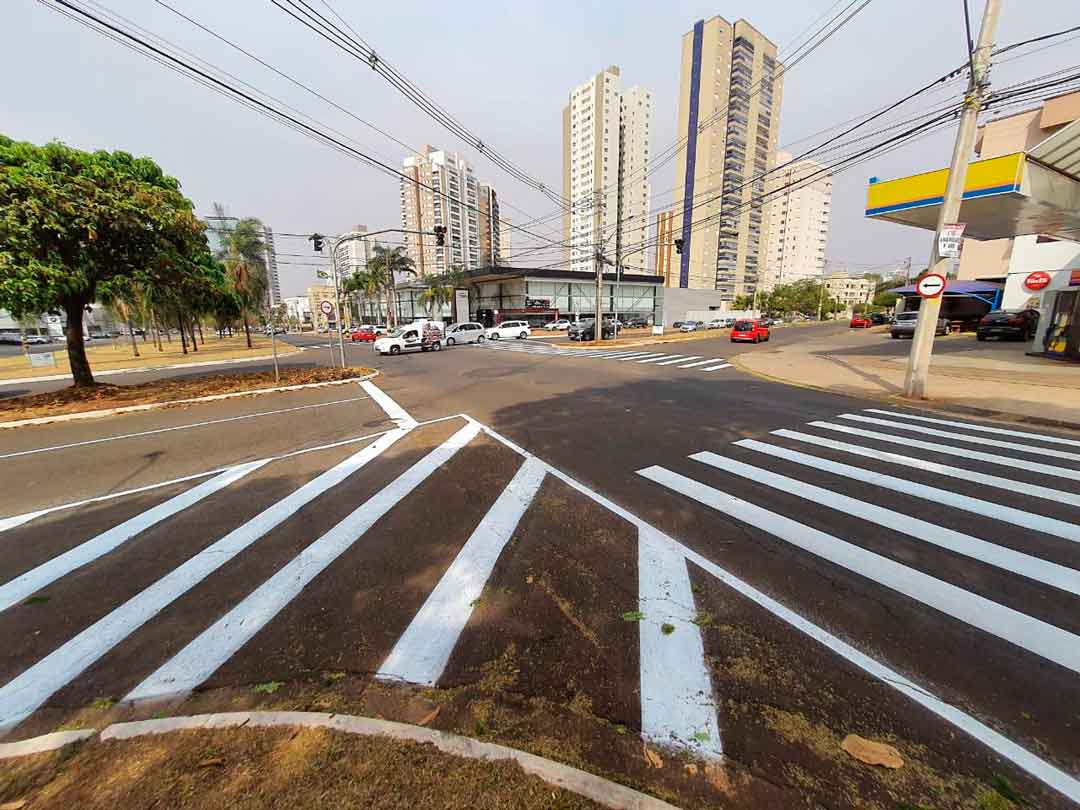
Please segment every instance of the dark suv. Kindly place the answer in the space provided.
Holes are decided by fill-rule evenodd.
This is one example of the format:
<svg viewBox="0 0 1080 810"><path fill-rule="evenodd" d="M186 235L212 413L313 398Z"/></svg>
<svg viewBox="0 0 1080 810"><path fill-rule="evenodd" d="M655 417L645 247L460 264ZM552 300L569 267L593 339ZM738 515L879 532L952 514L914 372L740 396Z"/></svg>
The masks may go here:
<svg viewBox="0 0 1080 810"><path fill-rule="evenodd" d="M1039 319L1039 311L1032 309L1012 311L993 311L984 316L979 323L976 334L978 340L983 341L990 337L1009 338L1026 341L1030 340L1034 337Z"/></svg>
<svg viewBox="0 0 1080 810"><path fill-rule="evenodd" d="M586 341L590 341L595 340L595 319L588 319L572 325L567 334L571 340ZM605 319L603 323L602 332L602 338L609 339L613 337L615 333L615 328L612 321Z"/></svg>

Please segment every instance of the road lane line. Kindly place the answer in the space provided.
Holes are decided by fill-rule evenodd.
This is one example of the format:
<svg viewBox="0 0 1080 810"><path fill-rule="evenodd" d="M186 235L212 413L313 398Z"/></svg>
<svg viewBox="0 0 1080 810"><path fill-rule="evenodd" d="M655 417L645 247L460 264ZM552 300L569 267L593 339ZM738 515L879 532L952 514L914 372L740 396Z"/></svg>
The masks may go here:
<svg viewBox="0 0 1080 810"><path fill-rule="evenodd" d="M371 382L366 380L360 383L369 396L384 410L390 420L396 424L400 429L409 430L417 426L417 422L392 398Z"/></svg>
<svg viewBox="0 0 1080 810"><path fill-rule="evenodd" d="M1052 443L1062 444L1080 447L1080 440L1070 439L1029 432L998 428L979 424L928 417L873 408L864 410L867 412L930 423L962 428L974 431L1032 439Z"/></svg>
<svg viewBox="0 0 1080 810"><path fill-rule="evenodd" d="M899 429L932 436L951 439L973 443L984 446L990 446L1002 448L1014 451L1071 460L1080 461L1080 454L1029 445L1020 443L968 435L889 420L849 413L838 415L841 418Z"/></svg>
<svg viewBox="0 0 1080 810"><path fill-rule="evenodd" d="M722 743L713 688L705 661L701 631L695 623L696 609L686 561L682 554L656 530L649 527L639 527L638 543L639 609L643 616L639 623L639 645L640 695L643 737L665 746L674 743L705 757L718 758L722 756Z"/></svg>
<svg viewBox="0 0 1080 810"><path fill-rule="evenodd" d="M317 403L264 412L249 414L151 430L100 438L9 453L0 455L0 459L6 459L46 452L97 444L124 439L141 437L213 425L266 416L275 415L354 402L369 399L366 395L323 403Z"/></svg>
<svg viewBox="0 0 1080 810"><path fill-rule="evenodd" d="M213 494L268 463L271 459L263 459L234 467L201 484L125 521L118 525L45 562L0 586L0 611L5 610L39 591L58 579L114 550L142 532Z"/></svg>
<svg viewBox="0 0 1080 810"><path fill-rule="evenodd" d="M295 598L310 582L350 548L380 519L472 440L481 429L473 423L467 423L444 442L374 495L295 557L138 685L124 698L130 702L189 693L208 678Z"/></svg>
<svg viewBox="0 0 1080 810"><path fill-rule="evenodd" d="M633 351L617 353L620 356L608 355L614 359L627 360L635 358L641 358L649 355L651 352Z"/></svg>
<svg viewBox="0 0 1080 810"><path fill-rule="evenodd" d="M751 440L739 440L734 444L746 447L799 464L877 486L984 516L990 519L1010 523L1080 543L1080 525L964 495L947 490L848 465L783 447L765 444Z"/></svg>
<svg viewBox="0 0 1080 810"><path fill-rule="evenodd" d="M710 364L715 363L718 358L711 358L704 360L695 362L683 365L678 365L677 368L693 368Z"/></svg>
<svg viewBox="0 0 1080 810"><path fill-rule="evenodd" d="M633 360L638 361L645 358L650 357L661 357L666 356L665 353L643 353L636 357L632 357L620 358L620 361L624 361Z"/></svg>
<svg viewBox="0 0 1080 810"><path fill-rule="evenodd" d="M665 354L658 357L641 360L637 361L640 363L655 363L661 360L670 361L668 360L686 359L685 357L678 355L669 355Z"/></svg>
<svg viewBox="0 0 1080 810"><path fill-rule="evenodd" d="M546 473L544 464L530 457L524 463L476 528L379 668L375 677L434 686L443 673L447 662L500 555L539 489Z"/></svg>
<svg viewBox="0 0 1080 810"><path fill-rule="evenodd" d="M699 359L702 356L684 356L679 359L669 360L656 364L659 366L663 366L686 362L687 361Z"/></svg>
<svg viewBox="0 0 1080 810"><path fill-rule="evenodd" d="M807 423L811 426L901 445L907 448L917 448L1008 467L1013 470L1017 469L1017 460L1014 458L905 437L895 436L875 431L861 429L850 426L821 421L814 421ZM1024 460L1022 470L1080 481L1080 471Z"/></svg>
<svg viewBox="0 0 1080 810"><path fill-rule="evenodd" d="M705 372L709 372L731 367L731 364L727 363L722 363L717 365L706 367L700 370Z"/></svg>
<svg viewBox="0 0 1080 810"><path fill-rule="evenodd" d="M1080 595L1080 572L1057 564L889 509L872 504L820 487L707 451L689 456L694 460L844 513L954 552L1076 595ZM753 440L742 440L734 444L747 449L768 452L769 445Z"/></svg>
<svg viewBox="0 0 1080 810"><path fill-rule="evenodd" d="M847 542L839 538L760 507L657 465L637 471L644 477L750 526L757 528L805 551L959 620L1076 672L1080 672L1080 637L1066 631Z"/></svg>
<svg viewBox="0 0 1080 810"><path fill-rule="evenodd" d="M861 445L848 443L786 429L772 431L773 435L818 446L926 471L940 475L980 484L1007 491L1080 507L1080 495L1056 489L1000 477L971 470L880 450Z"/></svg>
<svg viewBox="0 0 1080 810"><path fill-rule="evenodd" d="M167 606L327 490L343 481L409 432L397 428L309 482L203 550L78 634L0 688L0 733L18 725L53 695Z"/></svg>

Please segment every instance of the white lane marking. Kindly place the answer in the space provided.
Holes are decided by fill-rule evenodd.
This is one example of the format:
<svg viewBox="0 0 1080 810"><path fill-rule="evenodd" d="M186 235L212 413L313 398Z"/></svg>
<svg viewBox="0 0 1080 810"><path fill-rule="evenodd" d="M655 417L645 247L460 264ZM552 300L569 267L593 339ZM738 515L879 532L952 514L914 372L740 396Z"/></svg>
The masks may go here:
<svg viewBox="0 0 1080 810"><path fill-rule="evenodd" d="M639 644L640 694L643 736L659 744L676 744L706 758L722 757L722 744L712 683L705 661L700 629L695 623L696 609L686 562L682 554L655 529L640 527L638 541L639 608L644 617L639 622Z"/></svg>
<svg viewBox="0 0 1080 810"><path fill-rule="evenodd" d="M394 422L400 429L407 430L417 427L417 422L391 397L369 381L365 380L360 384L367 393L384 411L390 420Z"/></svg>
<svg viewBox="0 0 1080 810"><path fill-rule="evenodd" d="M1080 672L1080 637L1059 628L977 595L828 534L661 467L653 466L637 472L644 477L744 523L757 528L805 551L959 620L1076 672Z"/></svg>
<svg viewBox="0 0 1080 810"><path fill-rule="evenodd" d="M897 412L873 408L865 409L867 412L937 424L954 427L958 427L974 431L1032 439L1046 442L1080 447L1080 440L1070 439L1037 433L1000 428L979 424L920 416L902 412Z"/></svg>
<svg viewBox="0 0 1080 810"><path fill-rule="evenodd" d="M637 361L640 363L655 363L661 360L676 360L681 359L685 360L686 358L680 355L665 355L667 354L657 357Z"/></svg>
<svg viewBox="0 0 1080 810"><path fill-rule="evenodd" d="M1080 507L1080 495L1042 486L1000 477L967 469L898 454L785 429L771 431L774 435L822 447L930 472L941 475L1013 492Z"/></svg>
<svg viewBox="0 0 1080 810"><path fill-rule="evenodd" d="M105 437L8 453L0 455L1 460L52 451L61 450L119 440L153 435L226 423L266 416L275 415L354 402L368 399L367 395L323 403L312 404L212 420L144 431Z"/></svg>
<svg viewBox="0 0 1080 810"><path fill-rule="evenodd" d="M845 477L984 516L991 519L1009 523L1056 536L1075 542L1080 542L1080 525L967 496L947 490L848 465L786 448L759 443L752 440L740 440L734 444L748 447L773 456Z"/></svg>
<svg viewBox="0 0 1080 810"><path fill-rule="evenodd" d="M938 716L1068 798L1080 803L1080 780L1041 758L955 706L939 698L927 689L862 652L754 587L731 572L657 530L642 519L553 466L547 465L548 473L638 528L652 529L655 533L654 537L670 545L691 562L705 570L726 585L891 688ZM535 457L513 442L485 425L486 434L525 457Z"/></svg>
<svg viewBox="0 0 1080 810"><path fill-rule="evenodd" d="M900 533L1076 595L1080 595L1080 573L1072 569L892 510L872 504L723 456L707 451L689 456L694 460L844 513L885 527ZM735 441L739 447L766 452L771 446L754 440Z"/></svg>
<svg viewBox="0 0 1080 810"><path fill-rule="evenodd" d="M531 458L526 460L476 528L379 668L375 677L434 686L442 674L461 633L464 629L500 555L539 489L546 473L545 465Z"/></svg>
<svg viewBox="0 0 1080 810"><path fill-rule="evenodd" d="M621 358L621 361L636 360L640 360L649 357L660 357L667 356L663 353L644 353L644 354L634 357Z"/></svg>
<svg viewBox="0 0 1080 810"><path fill-rule="evenodd" d="M617 353L619 355L616 359L615 355L608 355L614 359L627 360L645 357L651 354L650 352L634 351Z"/></svg>
<svg viewBox="0 0 1080 810"><path fill-rule="evenodd" d="M731 367L731 364L727 363L722 363L720 364L703 368L702 371L709 372Z"/></svg>
<svg viewBox="0 0 1080 810"><path fill-rule="evenodd" d="M715 363L718 358L712 358L708 359L691 363L677 366L679 368L693 368L710 364Z"/></svg>
<svg viewBox="0 0 1080 810"><path fill-rule="evenodd" d="M136 701L188 693L206 680L296 597L317 576L353 545L373 525L479 434L479 427L472 423L467 423L439 446L370 498L291 560L245 598L139 684L124 699Z"/></svg>
<svg viewBox="0 0 1080 810"><path fill-rule="evenodd" d="M702 356L684 356L678 359L670 360L658 363L657 365L662 366L670 365L689 361L698 359Z"/></svg>
<svg viewBox="0 0 1080 810"><path fill-rule="evenodd" d="M814 421L807 423L811 426L901 445L907 448L917 448L1008 467L1014 470L1018 468L1018 461L1014 458L914 439L822 421ZM1021 466L1024 471L1033 472L1080 481L1080 470L1072 470L1025 460Z"/></svg>
<svg viewBox="0 0 1080 810"><path fill-rule="evenodd" d="M44 588L56 580L114 550L140 533L202 500L268 463L268 458L234 467L201 484L125 521L118 525L43 563L0 586L0 611L5 610Z"/></svg>
<svg viewBox="0 0 1080 810"><path fill-rule="evenodd" d="M1020 443L963 434L899 422L894 420L888 420L865 416L858 414L839 414L841 418L909 431L921 434L973 443L983 446L989 446L998 447L1014 451L1071 460L1080 461L1080 454L1029 445Z"/></svg>
<svg viewBox="0 0 1080 810"><path fill-rule="evenodd" d="M62 645L0 688L0 732L6 731L24 720L54 694L167 606L317 497L348 477L409 432L399 429L386 434L375 442L317 477L222 538L201 551Z"/></svg>

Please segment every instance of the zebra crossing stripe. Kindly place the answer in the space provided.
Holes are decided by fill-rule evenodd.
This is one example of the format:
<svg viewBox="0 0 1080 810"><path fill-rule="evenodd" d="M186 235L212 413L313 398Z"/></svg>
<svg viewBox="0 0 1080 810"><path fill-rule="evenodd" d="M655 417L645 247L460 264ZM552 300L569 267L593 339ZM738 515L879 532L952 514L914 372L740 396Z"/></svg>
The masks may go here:
<svg viewBox="0 0 1080 810"><path fill-rule="evenodd" d="M621 357L616 358L622 360L628 360L632 359L643 358L649 356L654 353L647 352L637 351L633 351L631 352L623 353Z"/></svg>
<svg viewBox="0 0 1080 810"><path fill-rule="evenodd" d="M1080 448L1080 440L1071 439L1036 433L999 428L985 425L922 416L906 413L870 408L866 412L936 424L967 429L967 430L1032 439L1045 442L1075 446Z"/></svg>
<svg viewBox="0 0 1080 810"><path fill-rule="evenodd" d="M966 459L982 461L1015 469L1017 465L1015 458L955 447L938 443L922 441L917 439L897 436L823 421L814 421L807 423L811 426L901 445L907 448L917 448L948 455L959 456ZM1026 471L1033 472L1080 481L1080 470L1058 467L1025 460L1022 467Z"/></svg>
<svg viewBox="0 0 1080 810"><path fill-rule="evenodd" d="M708 359L687 364L676 366L679 368L693 368L710 364L715 362L717 358Z"/></svg>
<svg viewBox="0 0 1080 810"><path fill-rule="evenodd" d="M655 363L661 360L677 359L681 357L680 355L662 355L649 359L639 360L638 363Z"/></svg>
<svg viewBox="0 0 1080 810"><path fill-rule="evenodd" d="M686 362L687 361L699 359L702 356L684 356L677 359L664 361L657 364L659 366L663 366Z"/></svg>
<svg viewBox="0 0 1080 810"><path fill-rule="evenodd" d="M900 533L1076 595L1080 595L1080 573L1072 569L904 514L710 452L700 452L689 457L694 460L844 513L871 522ZM735 443L750 450L769 446L760 442L749 440Z"/></svg>
<svg viewBox="0 0 1080 810"><path fill-rule="evenodd" d="M1003 448L1009 450L1076 461L1080 461L1080 454L1008 441L987 438L931 428L856 414L841 414L840 418L890 427L938 437Z"/></svg>
<svg viewBox="0 0 1080 810"><path fill-rule="evenodd" d="M364 503L305 549L130 692L124 700L137 701L188 693L202 683L283 609L317 576L353 545L377 521L473 439L480 431L479 426L470 422Z"/></svg>
<svg viewBox="0 0 1080 810"><path fill-rule="evenodd" d="M408 429L395 429L311 481L197 554L62 645L0 688L0 733L18 725L54 694L167 606L317 497L362 467L408 433Z"/></svg>
<svg viewBox="0 0 1080 810"><path fill-rule="evenodd" d="M538 491L546 473L546 465L531 456L524 463L476 528L378 670L375 677L434 686L444 671L446 664L503 549Z"/></svg>
<svg viewBox="0 0 1080 810"><path fill-rule="evenodd" d="M681 745L702 756L718 758L723 754L712 683L706 666L700 629L695 623L695 602L684 556L672 542L651 527L639 526L638 546L639 608L644 617L639 621L640 664L640 688L643 736L657 743Z"/></svg>
<svg viewBox="0 0 1080 810"><path fill-rule="evenodd" d="M728 368L732 365L728 363L722 363L720 364L703 368L702 371L709 372Z"/></svg>
<svg viewBox="0 0 1080 810"><path fill-rule="evenodd" d="M913 496L1033 530L1050 534L1075 542L1080 542L1080 525L963 495L947 490L848 465L774 445L770 445L752 440L738 440L735 444L796 463Z"/></svg>
<svg viewBox="0 0 1080 810"><path fill-rule="evenodd" d="M58 579L114 550L137 535L222 489L269 462L269 458L234 467L96 536L32 569L0 586L0 611L10 608Z"/></svg>
<svg viewBox="0 0 1080 810"><path fill-rule="evenodd" d="M1080 495L1068 492L952 466L844 442L786 429L772 431L773 435L843 452L849 453L893 464L897 464L1008 491L1080 507Z"/></svg>
<svg viewBox="0 0 1080 810"><path fill-rule="evenodd" d="M759 529L797 547L952 617L1076 672L1080 672L1080 637L1066 631L847 542L839 538L737 498L657 465L638 471L640 475L744 523Z"/></svg>
<svg viewBox="0 0 1080 810"><path fill-rule="evenodd" d="M631 357L621 358L621 361L625 361L633 359L638 361L645 358L650 357L661 357L665 356L664 353L657 353L644 353L634 358Z"/></svg>

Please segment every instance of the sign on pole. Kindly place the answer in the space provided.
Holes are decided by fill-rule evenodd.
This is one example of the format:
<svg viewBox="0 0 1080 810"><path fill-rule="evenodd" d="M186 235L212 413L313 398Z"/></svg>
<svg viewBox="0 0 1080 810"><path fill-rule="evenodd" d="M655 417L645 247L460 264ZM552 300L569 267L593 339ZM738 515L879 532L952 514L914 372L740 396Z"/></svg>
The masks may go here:
<svg viewBox="0 0 1080 810"><path fill-rule="evenodd" d="M944 276L934 273L926 275L919 279L916 285L916 291L923 299L936 298L941 295L945 288L946 280Z"/></svg>
<svg viewBox="0 0 1080 810"><path fill-rule="evenodd" d="M329 317L334 312L334 308L332 302L328 300L323 300L320 304L320 311L325 315Z"/></svg>
<svg viewBox="0 0 1080 810"><path fill-rule="evenodd" d="M54 351L29 354L30 367L52 367L56 365Z"/></svg>
<svg viewBox="0 0 1080 810"><path fill-rule="evenodd" d="M965 223L944 224L939 235L938 246L938 255L942 258L956 258L960 256L962 245L964 231L966 227Z"/></svg>

